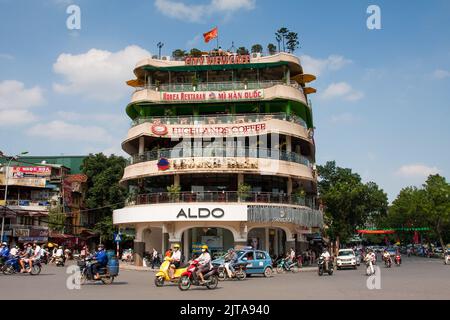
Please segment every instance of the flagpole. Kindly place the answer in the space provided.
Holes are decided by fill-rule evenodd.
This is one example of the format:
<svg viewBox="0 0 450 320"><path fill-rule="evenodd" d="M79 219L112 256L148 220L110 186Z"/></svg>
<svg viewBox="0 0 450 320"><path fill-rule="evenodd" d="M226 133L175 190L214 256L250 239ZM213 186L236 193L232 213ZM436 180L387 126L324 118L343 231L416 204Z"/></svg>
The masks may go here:
<svg viewBox="0 0 450 320"><path fill-rule="evenodd" d="M217 38L216 36L217 44L217 50L219 50L219 39L218 30L217 26L215 27L217 30Z"/></svg>

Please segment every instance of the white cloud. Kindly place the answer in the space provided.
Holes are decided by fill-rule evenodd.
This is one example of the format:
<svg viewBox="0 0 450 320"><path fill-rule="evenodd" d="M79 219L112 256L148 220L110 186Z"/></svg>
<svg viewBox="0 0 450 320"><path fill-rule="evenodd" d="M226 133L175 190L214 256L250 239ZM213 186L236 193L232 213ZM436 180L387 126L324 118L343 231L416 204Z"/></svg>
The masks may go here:
<svg viewBox="0 0 450 320"><path fill-rule="evenodd" d="M440 172L440 170L436 167L431 167L421 164L412 164L410 165L406 165L402 166L397 170L396 174L403 177L426 177L430 175L431 174L436 174Z"/></svg>
<svg viewBox="0 0 450 320"><path fill-rule="evenodd" d="M332 124L352 124L358 122L360 119L356 116L351 113L342 113L344 114L334 115L332 116L330 120Z"/></svg>
<svg viewBox="0 0 450 320"><path fill-rule="evenodd" d="M333 83L329 85L321 95L321 98L327 100L335 98L342 98L348 101L356 101L361 99L365 95L361 92L357 91L352 88L352 86L345 82L340 82L338 83Z"/></svg>
<svg viewBox="0 0 450 320"><path fill-rule="evenodd" d="M30 123L37 120L35 119L37 119L35 115L31 112L27 110L21 109L17 109L19 110L0 110L0 128L3 127L8 127L25 124Z"/></svg>
<svg viewBox="0 0 450 320"><path fill-rule="evenodd" d="M305 73L309 73L313 74L317 76L328 70L335 71L341 69L347 65L352 63L352 61L343 57L339 55L331 55L325 59L320 59L314 58L308 55L301 55L300 58Z"/></svg>
<svg viewBox="0 0 450 320"><path fill-rule="evenodd" d="M187 42L187 47L189 48L193 47L198 44L201 38L201 35L196 35L194 38L188 41Z"/></svg>
<svg viewBox="0 0 450 320"><path fill-rule="evenodd" d="M112 52L104 50L92 49L85 53L74 55L65 53L60 54L53 66L53 70L64 77L66 83L57 83L53 84L53 88L56 92L64 94L80 94L84 95L88 98L101 101L117 101L131 91L124 82L134 77L133 70L136 63L140 60L151 55L147 50L143 49L135 45L133 45L116 52Z"/></svg>
<svg viewBox="0 0 450 320"><path fill-rule="evenodd" d="M44 104L45 102L42 89L40 87L36 86L30 89L26 89L23 83L15 80L7 80L0 82L0 110L7 110L26 109Z"/></svg>
<svg viewBox="0 0 450 320"><path fill-rule="evenodd" d="M251 10L255 8L256 0L211 0L211 3L198 5L188 4L180 1L164 0L155 0L155 5L158 11L169 17L190 22L203 22L208 17L214 14L218 14L227 17L234 12L240 10Z"/></svg>
<svg viewBox="0 0 450 320"><path fill-rule="evenodd" d="M441 80L450 77L450 71L439 69L433 73L433 78Z"/></svg>
<svg viewBox="0 0 450 320"><path fill-rule="evenodd" d="M15 57L9 54L4 53L0 53L0 59L13 60L14 58Z"/></svg>
<svg viewBox="0 0 450 320"><path fill-rule="evenodd" d="M57 111L57 115L60 119L68 121L83 121L83 122L87 121L92 120L97 122L106 123L110 125L123 124L127 122L126 117L122 115L114 114L106 114L98 113L94 114L84 113L80 113L61 111Z"/></svg>
<svg viewBox="0 0 450 320"><path fill-rule="evenodd" d="M111 143L113 140L106 130L100 127L94 126L84 126L71 124L60 120L55 120L48 123L38 124L32 127L25 132L29 135L43 137L53 140L75 141L100 142Z"/></svg>

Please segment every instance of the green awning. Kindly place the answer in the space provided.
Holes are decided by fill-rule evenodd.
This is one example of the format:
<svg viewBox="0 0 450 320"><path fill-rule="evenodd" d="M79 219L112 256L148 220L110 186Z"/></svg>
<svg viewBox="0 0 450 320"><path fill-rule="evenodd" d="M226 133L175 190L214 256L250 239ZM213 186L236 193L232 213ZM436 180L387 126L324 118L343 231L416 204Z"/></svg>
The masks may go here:
<svg viewBox="0 0 450 320"><path fill-rule="evenodd" d="M180 66L160 67L151 66L147 65L142 67L143 70L152 71L161 71L190 72L201 71L218 70L245 69L250 69L252 68L257 69L287 65L288 65L288 61L279 61L281 62L265 63L258 63L236 64L212 65L184 65Z"/></svg>

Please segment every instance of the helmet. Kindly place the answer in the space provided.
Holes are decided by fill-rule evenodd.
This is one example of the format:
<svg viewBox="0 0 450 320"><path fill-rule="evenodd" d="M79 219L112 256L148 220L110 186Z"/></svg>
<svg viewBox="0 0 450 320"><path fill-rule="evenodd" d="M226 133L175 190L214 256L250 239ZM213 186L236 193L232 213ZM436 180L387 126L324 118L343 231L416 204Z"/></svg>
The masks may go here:
<svg viewBox="0 0 450 320"><path fill-rule="evenodd" d="M207 250L208 248L208 246L206 245L204 245L200 248L205 249Z"/></svg>
<svg viewBox="0 0 450 320"><path fill-rule="evenodd" d="M2 246L7 246L7 243L6 242L2 242Z"/></svg>
<svg viewBox="0 0 450 320"><path fill-rule="evenodd" d="M179 249L180 247L180 245L178 244L176 244L172 247L177 248Z"/></svg>
<svg viewBox="0 0 450 320"><path fill-rule="evenodd" d="M104 248L104 245L103 244L99 244L98 247L99 248Z"/></svg>
<svg viewBox="0 0 450 320"><path fill-rule="evenodd" d="M229 247L228 252L233 252L234 250L234 248L230 248Z"/></svg>

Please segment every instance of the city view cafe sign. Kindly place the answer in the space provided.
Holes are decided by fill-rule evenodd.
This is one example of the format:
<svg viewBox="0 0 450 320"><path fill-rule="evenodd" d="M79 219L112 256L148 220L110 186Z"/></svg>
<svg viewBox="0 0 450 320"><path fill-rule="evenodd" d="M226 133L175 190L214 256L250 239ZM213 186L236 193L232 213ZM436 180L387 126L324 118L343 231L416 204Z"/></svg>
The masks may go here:
<svg viewBox="0 0 450 320"><path fill-rule="evenodd" d="M185 65L215 65L238 64L245 64L250 63L250 55L239 55L226 54L222 55L207 55L198 57L190 56L185 57Z"/></svg>

